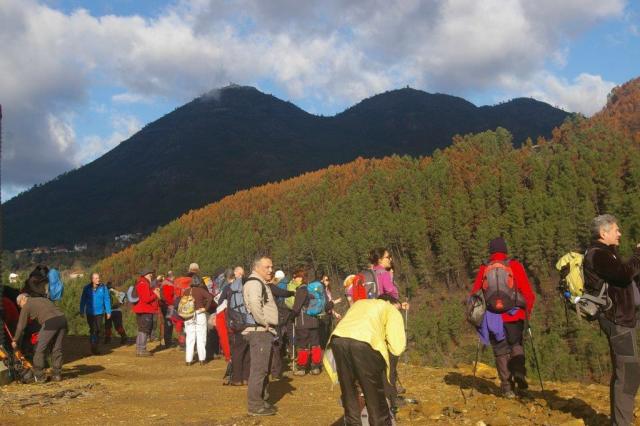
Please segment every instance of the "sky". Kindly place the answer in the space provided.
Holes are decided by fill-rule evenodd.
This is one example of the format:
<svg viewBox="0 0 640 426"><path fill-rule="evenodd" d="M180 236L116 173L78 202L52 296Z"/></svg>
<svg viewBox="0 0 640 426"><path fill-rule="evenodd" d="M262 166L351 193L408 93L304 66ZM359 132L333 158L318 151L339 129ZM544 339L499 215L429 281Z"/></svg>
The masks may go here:
<svg viewBox="0 0 640 426"><path fill-rule="evenodd" d="M3 202L25 190L93 161L149 123L208 91L233 83L253 86L315 114L334 115L365 98L389 90L407 86L423 90L461 96L478 105L490 105L517 97L533 97L572 112L591 115L603 107L612 88L640 75L640 2L629 0L369 0L327 0L320 2L292 0L94 0L0 0L0 102L2 109L1 197Z"/></svg>

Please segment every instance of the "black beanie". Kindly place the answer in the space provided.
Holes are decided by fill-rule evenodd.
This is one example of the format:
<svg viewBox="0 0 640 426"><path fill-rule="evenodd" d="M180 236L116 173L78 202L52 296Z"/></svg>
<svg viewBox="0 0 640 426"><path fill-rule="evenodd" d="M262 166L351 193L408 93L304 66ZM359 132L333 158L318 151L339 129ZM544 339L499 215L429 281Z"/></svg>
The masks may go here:
<svg viewBox="0 0 640 426"><path fill-rule="evenodd" d="M504 253L506 254L508 252L507 247L506 241L501 236L490 241L489 246L489 250L490 254L493 254L497 252Z"/></svg>

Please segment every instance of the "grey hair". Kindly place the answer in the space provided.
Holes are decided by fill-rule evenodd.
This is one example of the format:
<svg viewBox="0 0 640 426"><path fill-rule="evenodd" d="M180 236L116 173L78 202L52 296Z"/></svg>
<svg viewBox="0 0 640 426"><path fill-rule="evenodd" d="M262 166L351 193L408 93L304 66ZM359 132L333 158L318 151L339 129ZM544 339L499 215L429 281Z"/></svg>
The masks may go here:
<svg viewBox="0 0 640 426"><path fill-rule="evenodd" d="M609 214L605 214L597 216L593 220L591 226L591 236L594 241L600 239L600 233L602 229L608 232L611 226L618 223L617 219L613 215Z"/></svg>
<svg viewBox="0 0 640 426"><path fill-rule="evenodd" d="M252 264L252 270L255 271L258 265L261 261L263 259L271 259L271 257L265 254L258 254L254 259L253 263Z"/></svg>
<svg viewBox="0 0 640 426"><path fill-rule="evenodd" d="M19 304L21 304L23 300L30 298L28 297L30 296L26 293L22 293L17 296L16 301Z"/></svg>

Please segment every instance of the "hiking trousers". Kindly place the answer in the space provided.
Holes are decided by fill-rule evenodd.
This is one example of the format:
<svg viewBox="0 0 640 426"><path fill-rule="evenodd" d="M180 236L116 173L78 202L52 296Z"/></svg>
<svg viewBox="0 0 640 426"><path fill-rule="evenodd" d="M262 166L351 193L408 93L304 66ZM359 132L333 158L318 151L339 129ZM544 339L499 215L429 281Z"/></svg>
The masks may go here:
<svg viewBox="0 0 640 426"><path fill-rule="evenodd" d="M272 344L274 336L270 332L264 331L250 331L245 336L249 344L251 361L250 372L248 384L248 411L257 411L264 407L268 397L267 387L268 383L269 365L271 354Z"/></svg>
<svg viewBox="0 0 640 426"><path fill-rule="evenodd" d="M173 307L171 305L171 310L168 305L164 304L160 306L164 324L164 345L167 347L171 347L173 343L173 323L171 319Z"/></svg>
<svg viewBox="0 0 640 426"><path fill-rule="evenodd" d="M240 384L249 380L250 370L250 360L251 362L248 340L239 332L231 332L229 336L231 354L232 372L231 382L235 384Z"/></svg>
<svg viewBox="0 0 640 426"><path fill-rule="evenodd" d="M137 353L142 353L147 351L146 346L149 335L151 334L153 317L154 314L148 313L136 313L136 320L138 328L138 332L136 340L136 347Z"/></svg>
<svg viewBox="0 0 640 426"><path fill-rule="evenodd" d="M512 386L512 379L516 377L526 381L526 368L523 341L524 325L524 321L517 321L513 322L504 322L505 339L497 342L492 334L490 339L494 354L498 375L501 382L501 388L502 392L513 391Z"/></svg>
<svg viewBox="0 0 640 426"><path fill-rule="evenodd" d="M390 402L391 406L395 406L398 395L397 388L397 368L399 360L399 357L389 353L389 358L390 368L389 379L387 379L386 370L383 374L385 393L386 396Z"/></svg>
<svg viewBox="0 0 640 426"><path fill-rule="evenodd" d="M45 352L50 345L53 345L51 351L51 364L54 375L60 375L61 373L63 358L63 340L67 330L67 319L63 316L58 316L45 321L40 330L38 341L33 359L34 375L38 378L42 377L45 364Z"/></svg>
<svg viewBox="0 0 640 426"><path fill-rule="evenodd" d="M610 397L611 425L634 425L634 400L640 384L640 359L638 355L636 331L637 327L625 327L614 323L600 315L599 319L600 327L607 337L609 343L612 366L612 373L610 385Z"/></svg>
<svg viewBox="0 0 640 426"><path fill-rule="evenodd" d="M116 330L120 336L124 337L126 336L126 332L123 326L123 319L122 312L118 309L112 311L110 319L105 319L105 337L109 339L112 335L112 327Z"/></svg>
<svg viewBox="0 0 640 426"><path fill-rule="evenodd" d="M392 425L392 421L388 404L385 397L384 384L384 376L386 372L386 363L382 355L368 344L355 339L333 336L330 344L335 360L341 391L341 398L344 411L345 425L352 426L358 426L362 425L360 406L358 400L358 393L356 381L360 386L363 392L370 426Z"/></svg>
<svg viewBox="0 0 640 426"><path fill-rule="evenodd" d="M97 345L99 341L99 337L103 334L104 326L104 320L105 314L94 315L88 314L86 315L88 326L89 326L90 342L92 346Z"/></svg>
<svg viewBox="0 0 640 426"><path fill-rule="evenodd" d="M186 334L186 345L185 356L186 362L192 362L194 355L194 345L197 345L198 361L205 361L206 357L207 325L207 320L205 311L194 314L194 317L184 322Z"/></svg>

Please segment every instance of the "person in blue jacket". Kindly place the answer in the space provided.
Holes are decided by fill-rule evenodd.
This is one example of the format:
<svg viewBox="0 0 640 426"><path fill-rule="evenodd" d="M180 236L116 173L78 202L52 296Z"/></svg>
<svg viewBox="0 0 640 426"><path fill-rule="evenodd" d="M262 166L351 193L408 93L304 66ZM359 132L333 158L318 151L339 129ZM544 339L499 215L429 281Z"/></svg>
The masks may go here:
<svg viewBox="0 0 640 426"><path fill-rule="evenodd" d="M80 302L80 314L86 316L90 331L90 348L93 355L99 354L98 348L98 344L100 336L103 332L104 328L104 319L105 313L107 319L111 319L111 305L109 291L107 287L100 282L100 275L94 272L91 276L91 282L84 287Z"/></svg>

